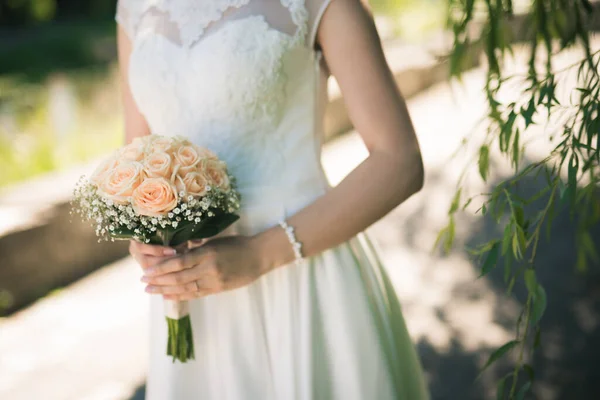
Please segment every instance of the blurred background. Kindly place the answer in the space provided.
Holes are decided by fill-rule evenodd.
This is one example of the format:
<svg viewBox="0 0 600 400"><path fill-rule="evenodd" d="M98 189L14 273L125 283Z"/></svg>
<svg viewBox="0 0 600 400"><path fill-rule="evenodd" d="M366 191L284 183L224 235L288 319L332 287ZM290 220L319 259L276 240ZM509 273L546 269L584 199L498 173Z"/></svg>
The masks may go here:
<svg viewBox="0 0 600 400"><path fill-rule="evenodd" d="M114 11L116 0L0 0L0 400L50 399L143 399L147 351L147 297L139 280L140 273L123 244L98 244L92 230L71 216L69 201L76 178L90 171L102 156L123 143L123 126L116 59ZM446 0L370 0L388 61L407 102L421 143L427 176L424 190L370 228L401 298L409 329L420 353L434 399L494 399L497 382L508 371L518 354L510 355L475 379L493 350L514 337L516 320L527 297L525 286L517 284L513 295L506 295L501 270L478 279L480 262L466 250L503 233L493 218L483 217L468 207L456 214L455 246L447 255L434 247L435 238L448 221L448 209L461 176L474 194L485 192L514 173L504 156L492 151L489 160L493 167L486 184L477 176L477 141L484 136L486 64L480 47L462 61L465 72L460 81L450 79L453 34L446 25L449 7ZM600 357L600 276L595 262L583 274L576 272L577 254L572 213L559 206L551 240L540 242L538 279L543 282L549 299L539 351L524 355L535 371L535 387L525 398L548 399L597 399L600 395L600 372L596 364ZM332 78L326 121L327 143L322 157L330 182L337 183L368 154L352 127L336 84ZM530 138L524 157L529 163L546 157L548 124L539 119L539 127ZM532 8L528 1L515 1L514 36ZM557 67L570 65L585 56L576 46L556 57ZM516 71L526 68L527 44L517 46L509 67ZM535 193L546 184L540 179L530 178L518 188L523 193ZM594 247L600 242L600 229L592 228ZM600 48L598 38L592 33L591 47Z"/></svg>

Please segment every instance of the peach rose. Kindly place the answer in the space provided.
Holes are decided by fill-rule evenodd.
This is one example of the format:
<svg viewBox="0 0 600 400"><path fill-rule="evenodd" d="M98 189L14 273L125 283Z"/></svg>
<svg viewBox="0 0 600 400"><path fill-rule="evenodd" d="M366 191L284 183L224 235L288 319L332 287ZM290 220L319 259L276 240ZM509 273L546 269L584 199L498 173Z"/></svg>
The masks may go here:
<svg viewBox="0 0 600 400"><path fill-rule="evenodd" d="M142 161L144 157L145 153L145 149L146 145L140 138L135 138L132 142L121 149L119 153L121 159L132 161Z"/></svg>
<svg viewBox="0 0 600 400"><path fill-rule="evenodd" d="M204 147L199 146L197 145L193 145L193 146L201 158L206 159L210 159L217 160L218 158L215 153Z"/></svg>
<svg viewBox="0 0 600 400"><path fill-rule="evenodd" d="M98 185L98 192L100 196L110 199L119 204L126 204L129 200L135 189L141 184L144 177L142 164L138 162L124 162L117 165Z"/></svg>
<svg viewBox="0 0 600 400"><path fill-rule="evenodd" d="M90 177L90 182L98 186L118 164L118 158L114 155L100 163L96 169Z"/></svg>
<svg viewBox="0 0 600 400"><path fill-rule="evenodd" d="M207 187L209 183L205 175L198 172L193 171L187 173L183 178L180 176L177 177L176 186L178 193L183 192L187 195L191 195L195 197L201 197L207 194Z"/></svg>
<svg viewBox="0 0 600 400"><path fill-rule="evenodd" d="M198 165L202 158L196 148L192 146L185 145L178 148L176 152L174 152L175 163L179 166L179 175L184 176L188 173L193 171L197 171Z"/></svg>
<svg viewBox="0 0 600 400"><path fill-rule="evenodd" d="M177 204L177 199L176 188L167 180L163 178L148 178L141 183L133 193L132 198L132 205L137 214L153 217L157 217L166 214L175 208Z"/></svg>
<svg viewBox="0 0 600 400"><path fill-rule="evenodd" d="M173 138L155 135L151 135L150 138L149 147L152 152L167 152L171 151L173 147L175 142Z"/></svg>
<svg viewBox="0 0 600 400"><path fill-rule="evenodd" d="M174 141L177 146L188 146L193 144L186 138L183 136L177 135L172 137Z"/></svg>
<svg viewBox="0 0 600 400"><path fill-rule="evenodd" d="M144 169L148 177L155 178L161 177L163 178L170 179L173 172L173 162L172 157L168 154L164 152L155 152L147 156L144 161Z"/></svg>
<svg viewBox="0 0 600 400"><path fill-rule="evenodd" d="M202 160L202 173L207 177L209 184L217 187L223 190L229 190L230 186L229 176L227 175L226 166L224 162L217 160L210 159Z"/></svg>

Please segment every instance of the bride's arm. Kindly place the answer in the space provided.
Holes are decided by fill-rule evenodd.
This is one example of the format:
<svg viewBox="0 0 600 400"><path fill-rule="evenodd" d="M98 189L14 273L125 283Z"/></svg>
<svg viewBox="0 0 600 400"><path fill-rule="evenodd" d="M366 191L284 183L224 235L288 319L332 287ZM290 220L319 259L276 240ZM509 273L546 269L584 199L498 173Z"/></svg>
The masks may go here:
<svg viewBox="0 0 600 400"><path fill-rule="evenodd" d="M330 68L341 87L352 122L362 137L369 151L369 156L336 187L289 219L288 224L294 227L297 238L303 245L304 256L312 256L348 240L375 222L420 189L423 183L423 167L417 139L404 102L386 62L372 18L358 0L333 0L324 15L318 33L318 39ZM207 244L180 256L174 257L147 269L142 280L148 284L146 290L174 300L185 300L209 295L247 285L265 273L294 260L294 253L283 228L276 226L252 237L234 236L214 239ZM140 244L143 248L153 247Z"/></svg>
<svg viewBox="0 0 600 400"><path fill-rule="evenodd" d="M130 143L135 137L148 135L150 132L148 125L144 117L140 112L134 100L130 89L128 73L129 69L129 60L132 48L131 42L123 28L119 24L117 34L118 58L119 62L121 90L124 109L125 131L125 142Z"/></svg>
<svg viewBox="0 0 600 400"><path fill-rule="evenodd" d="M326 60L342 91L351 120L369 150L369 157L349 174L341 183L326 194L290 218L287 223L294 227L297 239L302 242L304 256L311 256L346 241L378 220L421 188L424 177L423 167L417 139L406 106L384 57L380 41L371 17L358 0L334 0L325 12L318 33L318 40ZM293 259L289 241L281 228L275 227L258 235L253 239L262 252L269 269L285 264Z"/></svg>

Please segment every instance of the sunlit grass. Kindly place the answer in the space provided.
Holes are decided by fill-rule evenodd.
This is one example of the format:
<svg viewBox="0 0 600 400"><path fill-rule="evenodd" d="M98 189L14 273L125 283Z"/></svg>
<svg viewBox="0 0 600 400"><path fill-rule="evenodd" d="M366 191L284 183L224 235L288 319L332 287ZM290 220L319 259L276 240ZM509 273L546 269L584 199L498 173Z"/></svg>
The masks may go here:
<svg viewBox="0 0 600 400"><path fill-rule="evenodd" d="M12 81L10 77L3 77L0 87L5 88L0 106L0 187L36 176L43 173L68 167L100 155L120 145L122 141L122 127L116 73L114 67L107 72L94 71L87 69L81 71L51 75L45 82L39 85L26 85Z"/></svg>
<svg viewBox="0 0 600 400"><path fill-rule="evenodd" d="M385 16L393 25L395 36L399 37L407 41L412 41L417 42L421 41L431 32L439 31L445 27L447 15L447 2L440 0L368 0L375 15Z"/></svg>
<svg viewBox="0 0 600 400"><path fill-rule="evenodd" d="M0 48L0 155L0 187L36 176L51 171L65 168L98 156L120 145L122 140L122 128L114 45L114 21L100 21L93 23L73 23L47 27L26 38Z"/></svg>

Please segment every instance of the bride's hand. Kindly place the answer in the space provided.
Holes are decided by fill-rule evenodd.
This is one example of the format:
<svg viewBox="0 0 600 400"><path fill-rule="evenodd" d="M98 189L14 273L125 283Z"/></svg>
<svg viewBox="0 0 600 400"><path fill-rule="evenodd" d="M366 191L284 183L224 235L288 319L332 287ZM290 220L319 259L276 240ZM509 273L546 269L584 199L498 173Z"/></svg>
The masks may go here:
<svg viewBox="0 0 600 400"><path fill-rule="evenodd" d="M188 300L245 286L253 282L266 272L260 256L250 237L244 236L229 236L211 240L182 254L166 260L146 269L142 281L148 284L146 291L153 294L162 294L165 299L174 300Z"/></svg>
<svg viewBox="0 0 600 400"><path fill-rule="evenodd" d="M145 244L134 240L130 240L129 251L131 255L144 270L160 263L170 257L174 256L178 250L177 249L165 246Z"/></svg>

